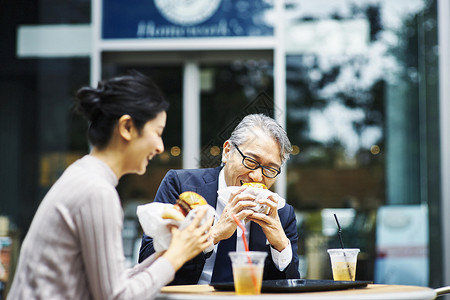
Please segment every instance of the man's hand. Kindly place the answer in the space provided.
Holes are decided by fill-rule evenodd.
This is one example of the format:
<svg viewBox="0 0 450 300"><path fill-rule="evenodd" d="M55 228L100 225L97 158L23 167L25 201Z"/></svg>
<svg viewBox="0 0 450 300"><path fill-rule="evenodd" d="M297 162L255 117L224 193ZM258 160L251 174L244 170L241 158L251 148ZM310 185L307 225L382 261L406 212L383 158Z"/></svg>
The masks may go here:
<svg viewBox="0 0 450 300"><path fill-rule="evenodd" d="M215 244L222 240L227 239L232 236L235 231L236 231L237 225L232 217L233 213L240 221L254 214L254 211L249 208L256 206L255 200L255 196L247 194L243 195L240 193L246 189L246 187L241 187L235 192L231 194L229 200L224 209L217 223L210 229L211 236Z"/></svg>
<svg viewBox="0 0 450 300"><path fill-rule="evenodd" d="M250 220L260 225L268 241L272 246L275 249L280 252L286 248L289 244L289 240L286 235L281 224L278 214L278 208L277 210L278 203L277 199L271 195L266 199L260 201L260 204L266 205L271 208L268 215L260 213L255 213L248 216L248 220Z"/></svg>

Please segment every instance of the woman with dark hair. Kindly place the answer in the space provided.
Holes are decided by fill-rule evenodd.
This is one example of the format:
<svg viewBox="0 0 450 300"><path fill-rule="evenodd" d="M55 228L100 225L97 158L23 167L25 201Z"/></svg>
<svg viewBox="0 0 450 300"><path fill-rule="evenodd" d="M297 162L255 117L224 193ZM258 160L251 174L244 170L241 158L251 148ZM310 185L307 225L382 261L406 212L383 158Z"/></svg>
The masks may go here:
<svg viewBox="0 0 450 300"><path fill-rule="evenodd" d="M83 87L77 93L78 104L77 108L89 121L88 138L92 148L90 153L69 166L49 191L39 206L22 246L18 264L8 299L153 299L160 288L172 280L176 270L210 245L209 232L213 219L199 225L207 210L200 211L192 223L185 229L170 228L173 236L170 246L165 252L155 254L131 269L126 269L122 243L123 212L118 194L115 188L122 175L130 173L144 174L149 160L164 151L162 135L165 126L168 104L152 81L142 74L135 72L129 75L100 82L97 88Z"/></svg>

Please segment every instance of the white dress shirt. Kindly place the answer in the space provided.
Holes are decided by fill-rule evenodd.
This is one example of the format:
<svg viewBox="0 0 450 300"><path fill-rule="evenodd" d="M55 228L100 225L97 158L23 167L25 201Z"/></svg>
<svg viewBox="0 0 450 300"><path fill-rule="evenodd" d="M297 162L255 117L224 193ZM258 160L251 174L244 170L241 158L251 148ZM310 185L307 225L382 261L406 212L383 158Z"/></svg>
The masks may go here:
<svg viewBox="0 0 450 300"><path fill-rule="evenodd" d="M283 251L279 252L275 249L271 247L271 256L274 263L281 272L288 266L292 259L292 250L290 240L288 245ZM206 261L201 275L198 284L209 284L211 280L213 269L216 257L218 242L214 247L213 253L211 255ZM245 251L244 243L242 237L242 230L237 226L237 238L236 251ZM218 223L219 218L223 211L226 203L222 201L219 197L216 206L215 223ZM223 169L219 172L218 185L218 189L226 188L227 186L224 175ZM246 231L246 237L247 241L249 240L250 228L250 222L247 222L245 225L243 221ZM266 239L266 244L269 244L267 240Z"/></svg>

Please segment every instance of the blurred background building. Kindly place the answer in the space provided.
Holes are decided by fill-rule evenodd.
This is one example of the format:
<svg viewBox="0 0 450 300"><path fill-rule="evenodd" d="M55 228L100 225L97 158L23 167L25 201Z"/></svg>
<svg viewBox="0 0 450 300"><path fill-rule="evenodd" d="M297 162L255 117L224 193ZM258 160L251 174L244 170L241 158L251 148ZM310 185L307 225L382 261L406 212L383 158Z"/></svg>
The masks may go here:
<svg viewBox="0 0 450 300"><path fill-rule="evenodd" d="M450 222L444 216L450 209L450 122L446 119L450 114L450 6L447 0L278 0L198 0L194 1L136 0L66 0L0 1L0 263L0 289L7 289L13 274L21 241L43 196L68 165L88 152L85 121L73 113L73 97L79 87L135 69L153 77L171 104L164 139L166 151L151 162L145 176L127 175L120 182L118 188L125 211L124 235L125 251L130 264L134 264L141 233L135 212L138 204L151 202L164 175L171 168L213 167L219 165L222 144L239 120L247 114L257 112L268 114L284 125L293 145L293 153L274 188L296 209L299 234L300 270L303 278L331 279L331 270L326 248L339 247L333 213L337 214L342 224L344 245L360 249L357 279L384 283L425 285L435 287L450 284Z"/></svg>

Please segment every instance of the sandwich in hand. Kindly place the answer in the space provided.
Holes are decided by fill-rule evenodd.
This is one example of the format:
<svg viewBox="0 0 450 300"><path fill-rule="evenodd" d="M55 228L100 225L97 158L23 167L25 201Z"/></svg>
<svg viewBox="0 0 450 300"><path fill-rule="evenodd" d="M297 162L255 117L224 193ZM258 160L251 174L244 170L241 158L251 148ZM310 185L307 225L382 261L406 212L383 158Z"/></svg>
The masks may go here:
<svg viewBox="0 0 450 300"><path fill-rule="evenodd" d="M201 205L207 205L207 201L200 195L194 192L188 191L180 194L175 204L171 206L168 206L163 209L162 216L163 219L170 219L178 221L183 221L190 211L195 208Z"/></svg>
<svg viewBox="0 0 450 300"><path fill-rule="evenodd" d="M271 193L265 184L257 182L246 182L248 183L243 183L242 186L247 186L251 188L246 190L245 192L247 192L255 196L256 196L255 203L256 201L257 205L251 209L255 211L256 212L266 214L270 213L270 208L266 205L258 203L260 202L258 201L267 198Z"/></svg>

